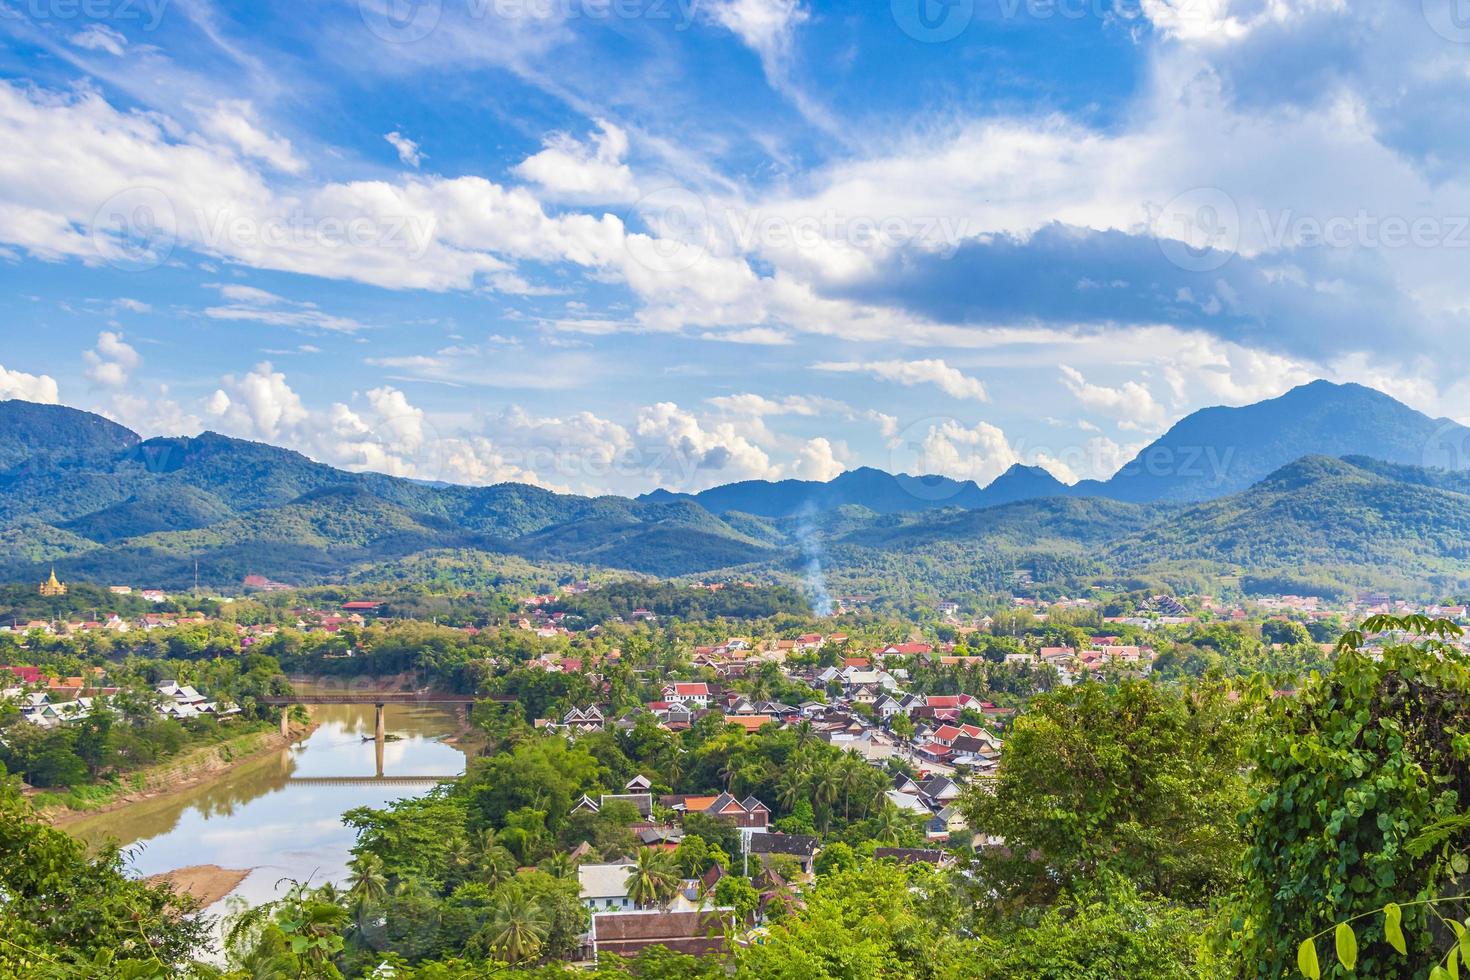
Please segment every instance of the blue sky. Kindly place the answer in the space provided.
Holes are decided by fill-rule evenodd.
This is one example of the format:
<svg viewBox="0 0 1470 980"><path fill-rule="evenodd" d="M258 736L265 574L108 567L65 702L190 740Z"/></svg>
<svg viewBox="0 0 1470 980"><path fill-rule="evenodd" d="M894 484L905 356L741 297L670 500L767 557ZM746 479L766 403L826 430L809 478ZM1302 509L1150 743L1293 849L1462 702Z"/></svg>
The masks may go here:
<svg viewBox="0 0 1470 980"><path fill-rule="evenodd" d="M1462 338L1470 277L1469 33L1449 0L1413 4L1307 0L912 0L862 4L782 0L274 0L0 0L0 394L98 410L148 435L214 430L289 446L336 466L474 483L524 480L581 493L694 489L745 478L828 478L858 465L990 480L1015 462L1043 464L1065 480L1106 476L1176 419L1200 406L1254 402L1316 377L1370 383L1431 414L1470 418Z"/></svg>

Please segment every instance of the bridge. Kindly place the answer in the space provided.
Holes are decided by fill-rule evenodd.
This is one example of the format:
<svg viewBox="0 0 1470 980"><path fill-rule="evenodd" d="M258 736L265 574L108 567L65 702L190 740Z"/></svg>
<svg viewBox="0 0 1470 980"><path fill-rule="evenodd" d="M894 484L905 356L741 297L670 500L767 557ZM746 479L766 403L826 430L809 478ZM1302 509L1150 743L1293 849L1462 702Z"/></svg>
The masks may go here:
<svg viewBox="0 0 1470 980"><path fill-rule="evenodd" d="M300 694L259 698L258 703L283 707L294 705L374 705L376 710L375 727L375 739L381 744L385 738L384 709L386 705L453 705L466 710L475 703L482 700L500 703L515 703L516 698L506 695L483 696L417 691L404 692L353 692ZM282 711L281 730L283 736L288 733L287 713Z"/></svg>
<svg viewBox="0 0 1470 980"><path fill-rule="evenodd" d="M315 777L292 777L287 781L294 785L321 786L340 785L421 785L455 781L463 777L459 775L426 775L422 776L404 775Z"/></svg>

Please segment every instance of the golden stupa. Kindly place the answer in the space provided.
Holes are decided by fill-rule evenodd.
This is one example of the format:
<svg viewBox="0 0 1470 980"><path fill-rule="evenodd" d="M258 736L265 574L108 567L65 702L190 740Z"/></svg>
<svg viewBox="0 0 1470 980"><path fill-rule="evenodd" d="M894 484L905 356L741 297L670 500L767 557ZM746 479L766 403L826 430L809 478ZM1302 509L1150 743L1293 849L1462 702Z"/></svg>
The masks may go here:
<svg viewBox="0 0 1470 980"><path fill-rule="evenodd" d="M39 594L42 596L53 597L67 595L67 584L58 581L53 567L50 578L39 586Z"/></svg>

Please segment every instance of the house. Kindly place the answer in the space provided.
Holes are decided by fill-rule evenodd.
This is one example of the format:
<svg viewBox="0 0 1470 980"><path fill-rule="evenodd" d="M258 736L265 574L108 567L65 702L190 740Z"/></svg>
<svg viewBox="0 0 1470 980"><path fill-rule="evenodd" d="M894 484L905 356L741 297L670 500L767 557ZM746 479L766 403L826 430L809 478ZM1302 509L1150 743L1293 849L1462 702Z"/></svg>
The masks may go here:
<svg viewBox="0 0 1470 980"><path fill-rule="evenodd" d="M891 802L901 811L907 813L921 815L927 818L933 813L919 796L896 789L886 791L886 798Z"/></svg>
<svg viewBox="0 0 1470 980"><path fill-rule="evenodd" d="M801 865L804 873L810 874L818 845L818 838L809 835L777 833L751 834L748 845L748 854L759 859L763 867L768 866L772 855L783 855L796 859Z"/></svg>
<svg viewBox="0 0 1470 980"><path fill-rule="evenodd" d="M613 910L628 910L634 907L628 893L630 871L634 866L632 862L623 861L609 864L583 864L578 867L579 897L587 908L594 911Z"/></svg>
<svg viewBox="0 0 1470 980"><path fill-rule="evenodd" d="M599 708L595 705L590 705L584 709L573 707L565 713L557 727L576 733L596 732L602 731L605 725L605 719Z"/></svg>
<svg viewBox="0 0 1470 980"><path fill-rule="evenodd" d="M708 705L711 695L708 684L702 682L686 683L667 684L662 690L662 699L671 704L677 704L688 707L704 707Z"/></svg>
<svg viewBox="0 0 1470 980"><path fill-rule="evenodd" d="M740 801L727 792L714 796L665 796L660 799L661 804L683 814L704 813L733 824L740 828L764 831L769 824L770 809L751 795Z"/></svg>
<svg viewBox="0 0 1470 980"><path fill-rule="evenodd" d="M874 703L873 707L877 715L883 722L887 722L897 715L906 713L900 701L890 695L885 695Z"/></svg>
<svg viewBox="0 0 1470 980"><path fill-rule="evenodd" d="M608 955L632 957L651 946L662 946L673 952L697 956L714 954L725 950L726 934L734 930L734 910L730 908L668 911L659 909L597 912L593 915L588 939L593 957Z"/></svg>
<svg viewBox="0 0 1470 980"><path fill-rule="evenodd" d="M778 723L772 716L761 714L726 714L723 719L727 725L734 725L741 728L745 734L752 734L759 731L764 725Z"/></svg>

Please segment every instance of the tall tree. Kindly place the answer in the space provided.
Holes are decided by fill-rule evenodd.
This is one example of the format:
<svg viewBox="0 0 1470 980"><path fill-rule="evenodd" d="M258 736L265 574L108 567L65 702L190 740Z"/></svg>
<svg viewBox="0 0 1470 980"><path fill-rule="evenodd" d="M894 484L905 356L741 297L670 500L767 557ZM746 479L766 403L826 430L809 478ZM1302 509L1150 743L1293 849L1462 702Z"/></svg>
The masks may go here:
<svg viewBox="0 0 1470 980"><path fill-rule="evenodd" d="M651 848L643 848L637 854L634 865L630 868L628 880L628 896L635 905L642 907L662 906L672 899L677 891L680 879L672 854Z"/></svg>

